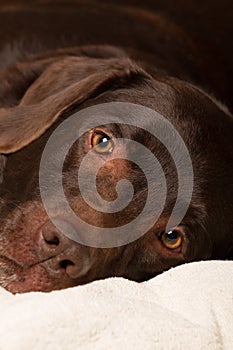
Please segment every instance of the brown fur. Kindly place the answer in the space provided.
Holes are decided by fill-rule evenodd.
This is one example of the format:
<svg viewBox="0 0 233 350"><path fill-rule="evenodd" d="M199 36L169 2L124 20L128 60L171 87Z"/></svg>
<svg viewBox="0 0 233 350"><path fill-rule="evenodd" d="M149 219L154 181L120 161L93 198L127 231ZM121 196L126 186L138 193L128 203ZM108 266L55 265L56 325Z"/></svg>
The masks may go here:
<svg viewBox="0 0 233 350"><path fill-rule="evenodd" d="M229 47L233 32L232 19L229 15L232 6L230 1L178 1L174 3L161 1L147 1L143 5L136 1L101 2L77 0L63 3L37 2L32 5L16 1L10 6L2 1L0 12L1 29L0 44L1 69L0 104L0 222L0 284L13 293L35 290L47 291L64 288L111 276L121 276L138 281L146 280L165 270L182 263L205 259L223 259L232 257L233 245L233 184L233 157L232 80L233 76L232 61L233 55ZM116 137L130 138L143 144L152 151L161 163L167 179L168 193L165 207L159 220L145 235L133 243L117 248L100 249L83 246L72 241L57 231L48 218L41 202L38 179L40 160L46 142L54 129L65 119L77 111L89 106L112 101L130 102L140 104L155 110L170 120L183 138L190 153L194 170L194 190L189 210L178 228L183 232L184 240L180 249L170 250L163 245L161 237L176 199L178 185L175 166L163 145L140 129L127 126L110 125L107 131ZM109 162L101 169L97 181L98 190L105 199L112 200L116 196L115 185L121 178L128 178L133 183L135 191L132 203L120 213L114 215L99 213L90 208L81 198L75 177L82 159L88 150L88 135L84 135L72 148L66 161L64 172L64 188L72 208L82 219L101 227L112 227L125 224L142 210L147 194L146 182L140 169L123 160ZM56 216L64 217L63 208L56 208Z"/></svg>

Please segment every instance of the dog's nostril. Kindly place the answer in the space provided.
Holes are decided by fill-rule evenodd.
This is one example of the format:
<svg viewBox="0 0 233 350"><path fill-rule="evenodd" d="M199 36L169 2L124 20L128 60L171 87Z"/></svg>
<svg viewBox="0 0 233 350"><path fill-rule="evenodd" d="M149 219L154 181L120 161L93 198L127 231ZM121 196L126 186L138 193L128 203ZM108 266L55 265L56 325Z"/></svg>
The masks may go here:
<svg viewBox="0 0 233 350"><path fill-rule="evenodd" d="M38 253L41 254L40 256L43 260L48 257L55 256L59 254L72 247L73 247L74 243L73 241L72 241L57 229L52 222L48 221L44 223L44 224L41 228L38 235L39 239L38 244ZM69 260L69 255L68 258Z"/></svg>
<svg viewBox="0 0 233 350"><path fill-rule="evenodd" d="M86 274L90 267L90 258L89 249L85 246L83 246L70 239L56 228L52 222L48 221L44 223L39 232L38 253L39 257L47 269L49 274L55 273L56 277L59 272L63 276L69 277L71 279L76 279ZM70 228L70 222L64 222L64 227Z"/></svg>
<svg viewBox="0 0 233 350"><path fill-rule="evenodd" d="M43 234L42 232L44 240L48 245L53 246L58 246L60 244L60 240L56 232L54 231L47 231L45 235L44 231Z"/></svg>
<svg viewBox="0 0 233 350"><path fill-rule="evenodd" d="M75 264L70 260L66 259L61 261L60 261L59 265L61 266L59 267L66 270L68 266L74 266Z"/></svg>
<svg viewBox="0 0 233 350"><path fill-rule="evenodd" d="M53 245L58 246L60 242L58 237L56 236L55 236L50 240L45 239L45 242L50 245Z"/></svg>

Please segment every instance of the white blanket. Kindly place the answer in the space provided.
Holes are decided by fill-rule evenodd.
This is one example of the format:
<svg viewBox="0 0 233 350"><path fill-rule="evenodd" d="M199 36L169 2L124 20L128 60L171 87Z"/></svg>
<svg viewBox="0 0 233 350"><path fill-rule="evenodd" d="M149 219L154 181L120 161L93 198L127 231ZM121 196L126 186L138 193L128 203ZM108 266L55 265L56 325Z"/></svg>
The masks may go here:
<svg viewBox="0 0 233 350"><path fill-rule="evenodd" d="M147 282L139 284L120 278L112 278L91 283L87 285L49 293L30 293L14 296L0 288L0 349L8 350L87 349L132 349L201 350L233 350L233 262L213 261L187 264L172 269Z"/></svg>

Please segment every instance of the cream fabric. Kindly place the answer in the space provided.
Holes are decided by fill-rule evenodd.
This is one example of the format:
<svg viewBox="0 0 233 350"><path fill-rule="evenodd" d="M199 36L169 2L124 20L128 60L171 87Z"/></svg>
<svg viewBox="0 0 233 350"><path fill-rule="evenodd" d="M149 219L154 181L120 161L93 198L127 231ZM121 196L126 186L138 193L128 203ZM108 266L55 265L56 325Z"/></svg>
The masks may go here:
<svg viewBox="0 0 233 350"><path fill-rule="evenodd" d="M233 262L211 261L186 264L172 269L147 282L139 284L120 278L112 278L100 281L96 281L87 285L49 293L30 293L14 296L0 288L0 349L8 350L87 349L99 349L104 350L119 349L184 350L233 350Z"/></svg>

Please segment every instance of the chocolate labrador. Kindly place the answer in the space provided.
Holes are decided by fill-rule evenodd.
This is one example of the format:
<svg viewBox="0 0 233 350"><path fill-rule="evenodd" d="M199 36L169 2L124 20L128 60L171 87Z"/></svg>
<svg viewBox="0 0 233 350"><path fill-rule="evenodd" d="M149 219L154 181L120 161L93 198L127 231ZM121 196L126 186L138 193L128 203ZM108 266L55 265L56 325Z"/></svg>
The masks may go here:
<svg viewBox="0 0 233 350"><path fill-rule="evenodd" d="M231 0L184 0L166 1L161 0L93 1L25 1L1 2L0 15L1 30L0 37L0 223L0 284L12 293L61 289L112 276L120 276L137 281L144 281L174 266L188 262L207 259L228 259L232 257L233 245L233 100L233 52L232 47L233 25L233 7ZM142 235L127 243L101 247L83 244L57 228L44 206L39 178L42 156L48 141L61 125L75 115L78 123L80 113L113 103L141 106L164 117L182 138L190 156L193 172L192 196L184 217L174 226L168 227L168 221L176 202L180 185L184 193L191 190L178 181L177 165L168 149L150 131L159 121L148 119L143 112L141 118L145 126L116 122L102 123L85 131L70 147L62 168L62 182L66 199L75 214L92 227L109 230L126 225L140 215L148 198L148 182L143 170L128 158L133 151L126 143L118 144L117 139L125 139L137 142L150 151L160 164L166 180L167 192L163 209L158 219L153 218L160 198L158 189L162 180L159 176L153 177L154 195L145 221L155 219L145 233L138 223L137 228ZM132 201L118 212L97 210L84 200L77 177L82 161L92 149L92 161L87 164L84 175L84 187L88 193L88 182L97 164L101 164L96 179L96 187L101 198L110 205L117 197L117 183L123 179L128 179L133 187ZM84 238L88 233L68 220L64 208L52 199L55 218L71 225ZM60 142L50 161L57 159L63 146ZM59 173L52 175L52 182L58 182ZM92 120L91 114L83 122ZM171 141L174 150L177 144Z"/></svg>

